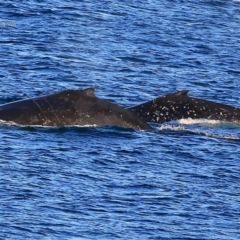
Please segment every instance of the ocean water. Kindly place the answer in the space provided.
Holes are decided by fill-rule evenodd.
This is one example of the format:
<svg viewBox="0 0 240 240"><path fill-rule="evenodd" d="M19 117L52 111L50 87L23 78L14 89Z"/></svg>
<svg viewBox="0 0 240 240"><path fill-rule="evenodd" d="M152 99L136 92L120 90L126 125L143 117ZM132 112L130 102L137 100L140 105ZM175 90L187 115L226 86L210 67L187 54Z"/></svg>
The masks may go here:
<svg viewBox="0 0 240 240"><path fill-rule="evenodd" d="M137 131L112 127L75 127L57 128L23 127L0 122L0 239L161 239L240 239L240 125L215 121L185 119L163 124L154 124L151 132ZM97 96L126 107L144 102L161 95L188 88L190 96L211 100L240 107L239 85L240 81L240 2L231 0L169 1L156 0L140 1L96 1L92 0L74 1L40 1L36 0L26 1L17 0L0 3L0 75L1 87L0 104L31 97L35 97L67 89L82 89L95 86Z"/></svg>

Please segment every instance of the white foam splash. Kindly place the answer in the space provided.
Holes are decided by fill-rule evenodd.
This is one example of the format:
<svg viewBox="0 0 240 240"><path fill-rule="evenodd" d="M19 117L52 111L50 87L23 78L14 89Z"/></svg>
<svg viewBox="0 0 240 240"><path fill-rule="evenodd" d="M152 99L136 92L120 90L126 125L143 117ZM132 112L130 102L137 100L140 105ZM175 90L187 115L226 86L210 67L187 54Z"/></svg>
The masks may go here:
<svg viewBox="0 0 240 240"><path fill-rule="evenodd" d="M18 124L11 121L8 121L0 120L0 125L7 126L20 126Z"/></svg>
<svg viewBox="0 0 240 240"><path fill-rule="evenodd" d="M184 126L180 125L164 124L161 125L156 127L158 130L162 131L166 130L175 131L181 132L179 131L186 131L186 128Z"/></svg>
<svg viewBox="0 0 240 240"><path fill-rule="evenodd" d="M224 122L221 121L219 120L200 119L196 119L188 118L186 119L181 119L176 121L177 123L187 125L201 124L206 125L218 125Z"/></svg>

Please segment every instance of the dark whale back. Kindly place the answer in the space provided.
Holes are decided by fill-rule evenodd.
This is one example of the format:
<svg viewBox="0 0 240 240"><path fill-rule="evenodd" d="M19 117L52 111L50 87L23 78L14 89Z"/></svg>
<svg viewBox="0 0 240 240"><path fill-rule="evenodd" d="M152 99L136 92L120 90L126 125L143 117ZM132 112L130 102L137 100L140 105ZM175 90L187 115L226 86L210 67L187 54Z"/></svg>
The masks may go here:
<svg viewBox="0 0 240 240"><path fill-rule="evenodd" d="M117 105L101 99L97 98L94 94L95 89L93 88L82 90L68 90L50 95L46 96L19 101L6 104L0 106L0 120L11 121L23 125L59 126L74 125L79 125L116 126L127 128L132 128L138 130L149 130L150 126L144 121L131 112Z"/></svg>
<svg viewBox="0 0 240 240"><path fill-rule="evenodd" d="M133 112L142 119L148 122L155 122L162 123L168 121L182 119L190 118L195 119L205 119L218 120L232 122L240 122L240 109L227 105L205 100L200 99L196 98L192 98L188 96L188 90L182 91L162 96L148 102L133 107L127 108Z"/></svg>

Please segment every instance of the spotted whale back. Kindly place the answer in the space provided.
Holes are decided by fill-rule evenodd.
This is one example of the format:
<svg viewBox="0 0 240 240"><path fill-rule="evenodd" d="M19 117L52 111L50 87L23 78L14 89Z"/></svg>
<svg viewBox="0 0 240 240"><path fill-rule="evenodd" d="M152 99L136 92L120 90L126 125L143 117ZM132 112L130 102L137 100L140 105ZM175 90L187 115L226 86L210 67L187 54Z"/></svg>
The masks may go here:
<svg viewBox="0 0 240 240"><path fill-rule="evenodd" d="M129 110L133 112L142 119L148 122L156 122L161 123L173 120L184 119L188 118L197 119L204 119L219 120L231 122L240 122L240 109L235 107L211 101L196 98L192 98L188 96L188 90L184 90L175 93L171 93L154 99L148 102L135 106L128 108Z"/></svg>

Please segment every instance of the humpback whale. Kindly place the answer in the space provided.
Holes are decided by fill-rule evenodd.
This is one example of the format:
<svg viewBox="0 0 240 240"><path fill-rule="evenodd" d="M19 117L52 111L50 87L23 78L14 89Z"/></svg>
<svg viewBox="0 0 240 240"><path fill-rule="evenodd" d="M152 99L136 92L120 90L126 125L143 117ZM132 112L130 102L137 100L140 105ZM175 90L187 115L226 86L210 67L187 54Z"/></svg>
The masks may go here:
<svg viewBox="0 0 240 240"><path fill-rule="evenodd" d="M185 90L161 96L145 103L125 109L117 105L98 98L94 94L95 88L90 88L83 90L67 90L50 95L7 103L0 106L0 120L8 121L27 126L71 126L75 125L84 126L88 125L103 126L117 126L125 128L131 128L137 130L152 130L148 122L162 123L169 121L189 118L196 119L203 119L218 120L232 122L240 122L240 109L235 107L202 99L194 98L188 96L188 90Z"/></svg>
<svg viewBox="0 0 240 240"><path fill-rule="evenodd" d="M37 98L33 98L9 103L0 106L0 120L9 121L22 125L60 126L79 125L116 126L138 130L150 130L151 128L145 120L143 120L132 112L110 102L97 98L94 94L95 88L89 88L84 90L68 90L50 95Z"/></svg>
<svg viewBox="0 0 240 240"><path fill-rule="evenodd" d="M236 122L240 123L240 108L235 107L202 99L194 98L188 96L188 90L185 90L173 93L158 97L152 100L139 105L127 108L134 113L142 119L148 122L152 122L161 123L169 121L189 118L196 119L202 119L219 120L229 122Z"/></svg>

